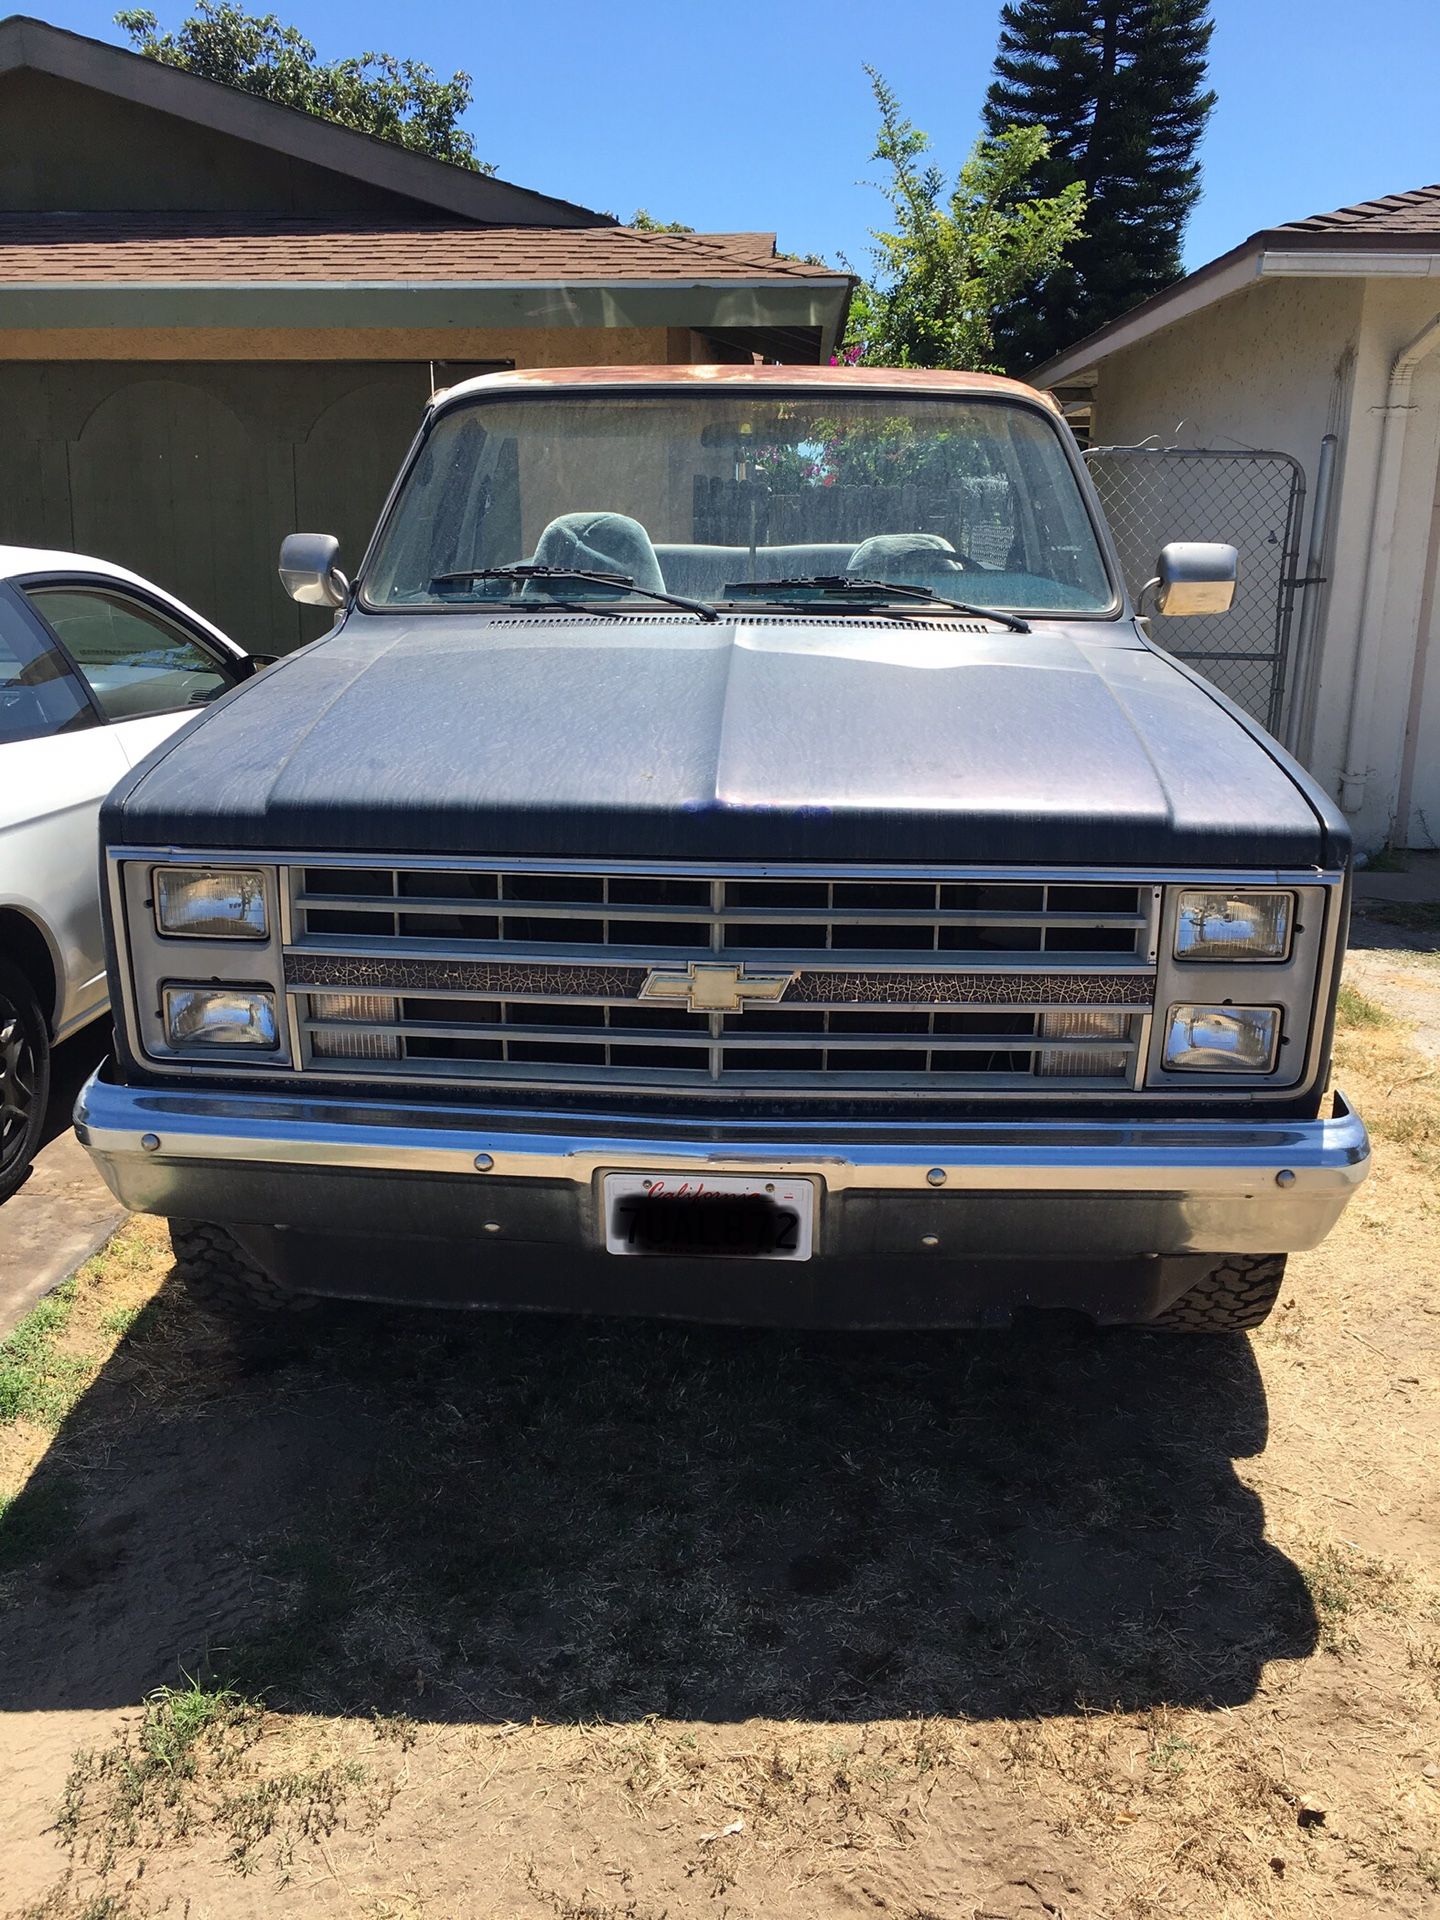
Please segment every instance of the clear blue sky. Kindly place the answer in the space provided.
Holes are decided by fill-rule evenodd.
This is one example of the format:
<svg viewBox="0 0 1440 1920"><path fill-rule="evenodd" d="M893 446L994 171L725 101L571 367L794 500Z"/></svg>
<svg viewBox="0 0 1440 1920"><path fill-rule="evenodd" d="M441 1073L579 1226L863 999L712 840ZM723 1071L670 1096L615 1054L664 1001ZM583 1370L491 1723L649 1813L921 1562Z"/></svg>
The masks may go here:
<svg viewBox="0 0 1440 1920"><path fill-rule="evenodd" d="M255 12L271 4L331 58L375 47L474 75L476 99L469 120L479 154L508 179L629 218L636 206L710 230L778 229L782 247L869 265L867 232L884 211L877 195L860 184L869 175L875 117L861 63L876 64L899 93L911 118L931 134L938 161L953 172L974 136L995 45L999 5L986 0L678 0L518 0L481 7L449 1L249 0ZM1206 193L1188 231L1187 264L1195 267L1265 225L1440 179L1440 5L1426 0L1217 0L1210 76L1220 98L1203 151ZM90 35L122 41L109 5L72 0L10 0L10 5ZM189 11L182 0L151 0L167 28Z"/></svg>

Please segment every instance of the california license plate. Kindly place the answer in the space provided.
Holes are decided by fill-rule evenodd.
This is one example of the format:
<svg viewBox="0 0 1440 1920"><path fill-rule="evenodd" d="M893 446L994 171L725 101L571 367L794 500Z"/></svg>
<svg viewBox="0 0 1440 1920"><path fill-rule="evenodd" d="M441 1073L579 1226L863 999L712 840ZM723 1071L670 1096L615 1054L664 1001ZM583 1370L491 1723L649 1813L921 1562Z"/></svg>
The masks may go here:
<svg viewBox="0 0 1440 1920"><path fill-rule="evenodd" d="M713 1257L802 1261L812 1257L816 1189L811 1179L760 1174L753 1176L613 1173L603 1176L603 1199L607 1251L628 1256Z"/></svg>

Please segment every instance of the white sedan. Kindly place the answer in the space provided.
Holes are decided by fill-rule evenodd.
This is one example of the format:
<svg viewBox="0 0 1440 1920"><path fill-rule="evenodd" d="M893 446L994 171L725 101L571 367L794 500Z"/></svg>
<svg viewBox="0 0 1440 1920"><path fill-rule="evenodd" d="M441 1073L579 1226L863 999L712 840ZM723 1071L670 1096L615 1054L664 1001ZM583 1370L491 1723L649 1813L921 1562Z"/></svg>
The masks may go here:
<svg viewBox="0 0 1440 1920"><path fill-rule="evenodd" d="M125 772L208 703L257 670L245 651L171 595L116 565L72 553L0 546L0 1203L23 1181L43 1128L52 1047L107 1011L108 998L98 885L97 814L100 801Z"/></svg>

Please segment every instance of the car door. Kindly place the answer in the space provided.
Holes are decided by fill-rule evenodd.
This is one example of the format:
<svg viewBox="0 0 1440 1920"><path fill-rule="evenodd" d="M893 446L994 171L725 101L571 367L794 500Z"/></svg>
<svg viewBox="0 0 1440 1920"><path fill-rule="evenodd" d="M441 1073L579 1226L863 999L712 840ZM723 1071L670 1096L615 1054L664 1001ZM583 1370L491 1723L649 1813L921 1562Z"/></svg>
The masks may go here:
<svg viewBox="0 0 1440 1920"><path fill-rule="evenodd" d="M58 978L54 1005L45 1009L57 1038L103 1012L107 999L98 878L97 819L99 801L128 768L122 741L105 723L80 676L14 588L0 582L0 907L18 911L43 934Z"/></svg>
<svg viewBox="0 0 1440 1920"><path fill-rule="evenodd" d="M26 599L49 627L86 682L95 702L132 765L252 670L244 655L224 653L218 641L186 620L180 610L125 583L102 578L52 576L22 583Z"/></svg>

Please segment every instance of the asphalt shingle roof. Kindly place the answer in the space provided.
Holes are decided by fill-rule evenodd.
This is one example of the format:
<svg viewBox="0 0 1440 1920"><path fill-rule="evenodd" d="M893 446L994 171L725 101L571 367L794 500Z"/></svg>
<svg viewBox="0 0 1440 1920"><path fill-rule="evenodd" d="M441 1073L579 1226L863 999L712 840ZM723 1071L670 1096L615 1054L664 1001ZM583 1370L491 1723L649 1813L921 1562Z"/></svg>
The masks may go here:
<svg viewBox="0 0 1440 1920"><path fill-rule="evenodd" d="M1286 234L1344 235L1348 237L1397 236L1432 237L1440 233L1440 184L1432 184L1406 192L1390 195L1282 224L1275 232Z"/></svg>
<svg viewBox="0 0 1440 1920"><path fill-rule="evenodd" d="M488 226L443 219L377 220L374 216L120 212L0 213L0 283L448 281L487 283L803 280L846 278L834 270L809 266L775 255L771 235L652 234L620 226L555 228Z"/></svg>

